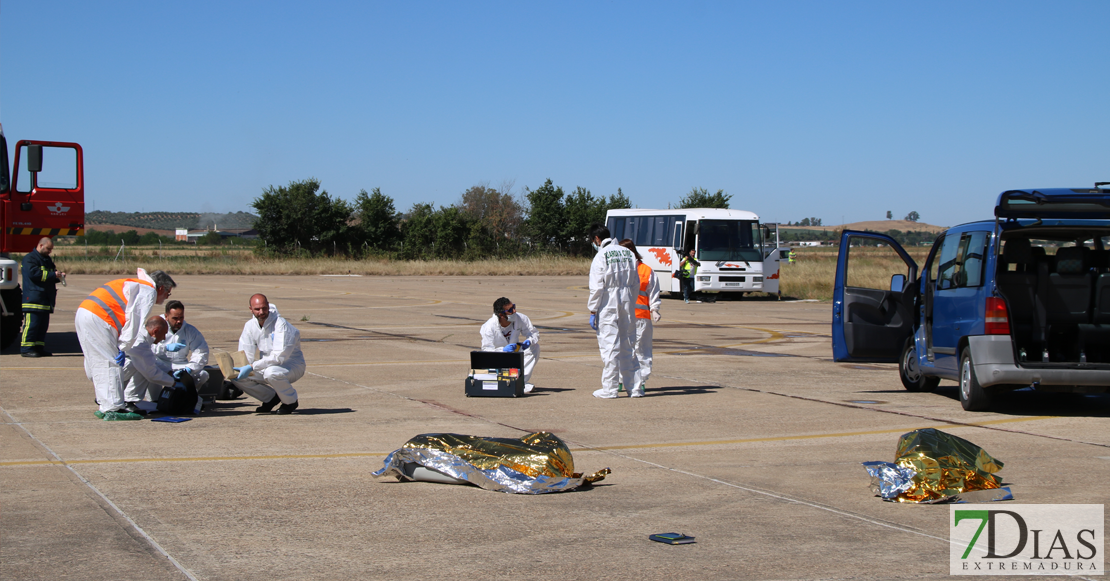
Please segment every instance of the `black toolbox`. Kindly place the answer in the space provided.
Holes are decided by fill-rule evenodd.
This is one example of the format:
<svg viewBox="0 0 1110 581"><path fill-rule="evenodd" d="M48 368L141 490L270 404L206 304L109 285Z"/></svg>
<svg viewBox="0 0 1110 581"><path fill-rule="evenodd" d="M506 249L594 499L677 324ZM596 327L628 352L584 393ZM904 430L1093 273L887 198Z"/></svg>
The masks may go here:
<svg viewBox="0 0 1110 581"><path fill-rule="evenodd" d="M502 352L472 351L470 355L471 359L471 371L465 382L465 396L470 397L521 397L524 393L523 360L525 355L521 352L509 353Z"/></svg>

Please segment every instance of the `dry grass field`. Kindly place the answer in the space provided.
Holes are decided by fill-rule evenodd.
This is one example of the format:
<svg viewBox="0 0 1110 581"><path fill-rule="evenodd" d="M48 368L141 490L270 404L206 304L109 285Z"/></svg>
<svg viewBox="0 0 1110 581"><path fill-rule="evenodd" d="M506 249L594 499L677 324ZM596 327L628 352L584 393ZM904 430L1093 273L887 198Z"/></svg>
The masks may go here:
<svg viewBox="0 0 1110 581"><path fill-rule="evenodd" d="M336 275L347 274L371 276L587 276L590 259L546 256L528 258L474 261L397 261L382 259L353 260L324 258L302 259L275 259L258 257L249 248L219 247L130 247L124 256L116 258L114 249L59 246L54 253L60 269L68 273L116 276L132 274L137 266L149 270L160 269L175 274L248 275ZM831 300L835 275L838 247L796 248L797 260L795 264L782 263L780 272L781 290L784 297L799 299ZM849 285L873 288L887 288L892 274L906 271L890 248L852 248L854 266L849 273ZM924 261L928 248L914 248L909 251L919 265Z"/></svg>

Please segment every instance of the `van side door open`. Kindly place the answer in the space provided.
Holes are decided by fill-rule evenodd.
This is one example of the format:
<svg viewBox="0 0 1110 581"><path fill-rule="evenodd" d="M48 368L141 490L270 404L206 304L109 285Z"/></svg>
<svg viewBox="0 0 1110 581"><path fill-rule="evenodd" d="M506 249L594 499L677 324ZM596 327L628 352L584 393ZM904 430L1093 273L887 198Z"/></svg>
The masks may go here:
<svg viewBox="0 0 1110 581"><path fill-rule="evenodd" d="M912 299L917 287L917 264L899 244L888 236L875 233L846 230L842 234L834 290L832 332L834 361L881 362L897 362L905 342L913 333L914 318L917 314ZM899 273L904 279L904 284L898 284L896 277ZM892 279L898 288L892 288Z"/></svg>

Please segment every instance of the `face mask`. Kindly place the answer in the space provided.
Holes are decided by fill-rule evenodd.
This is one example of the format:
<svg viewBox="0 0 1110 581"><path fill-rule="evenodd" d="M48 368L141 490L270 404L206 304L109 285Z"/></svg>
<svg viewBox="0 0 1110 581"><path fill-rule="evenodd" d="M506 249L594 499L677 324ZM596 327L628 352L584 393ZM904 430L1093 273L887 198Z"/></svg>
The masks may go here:
<svg viewBox="0 0 1110 581"><path fill-rule="evenodd" d="M506 315L506 319L507 318L509 322L514 322L514 324L517 320L517 316L514 312L514 314L510 314Z"/></svg>
<svg viewBox="0 0 1110 581"><path fill-rule="evenodd" d="M594 251L599 251L600 249L599 245L596 243L591 243L593 248L596 250Z"/></svg>

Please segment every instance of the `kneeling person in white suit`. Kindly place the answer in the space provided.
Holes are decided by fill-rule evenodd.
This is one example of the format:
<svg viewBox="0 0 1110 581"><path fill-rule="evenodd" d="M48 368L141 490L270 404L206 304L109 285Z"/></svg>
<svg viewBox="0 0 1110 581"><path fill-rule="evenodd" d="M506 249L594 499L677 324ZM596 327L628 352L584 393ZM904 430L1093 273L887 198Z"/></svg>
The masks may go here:
<svg viewBox="0 0 1110 581"><path fill-rule="evenodd" d="M164 341L154 345L153 352L159 360L170 364L174 370L185 369L193 378L198 392L207 382L210 374L205 370L209 357L209 347L205 339L198 329L185 321L185 307L179 300L166 301L164 318L169 325L169 331Z"/></svg>
<svg viewBox="0 0 1110 581"><path fill-rule="evenodd" d="M127 387L125 391L125 411L144 415L148 412L137 406L143 395L149 392L151 402L157 402L162 387L173 387L176 382L171 365L156 358L152 348L164 340L168 331L168 323L160 315L151 315L145 322L143 331L140 332L133 344L123 368L123 380Z"/></svg>
<svg viewBox="0 0 1110 581"><path fill-rule="evenodd" d="M250 298L249 305L253 318L246 322L239 343L239 350L245 352L249 365L235 368L237 376L229 378L233 384L245 393L264 403L255 410L260 413L269 413L280 403L277 414L289 414L298 408L298 395L292 384L304 375L306 365L301 348L299 331L279 314L276 306L269 303L266 295L256 294Z"/></svg>
<svg viewBox="0 0 1110 581"><path fill-rule="evenodd" d="M483 351L498 351L513 352L519 343L524 355L524 370L525 392L531 392L534 387L530 380L540 352L538 332L526 315L516 312L516 306L507 298L503 297L496 300L493 306L494 314L480 329Z"/></svg>

